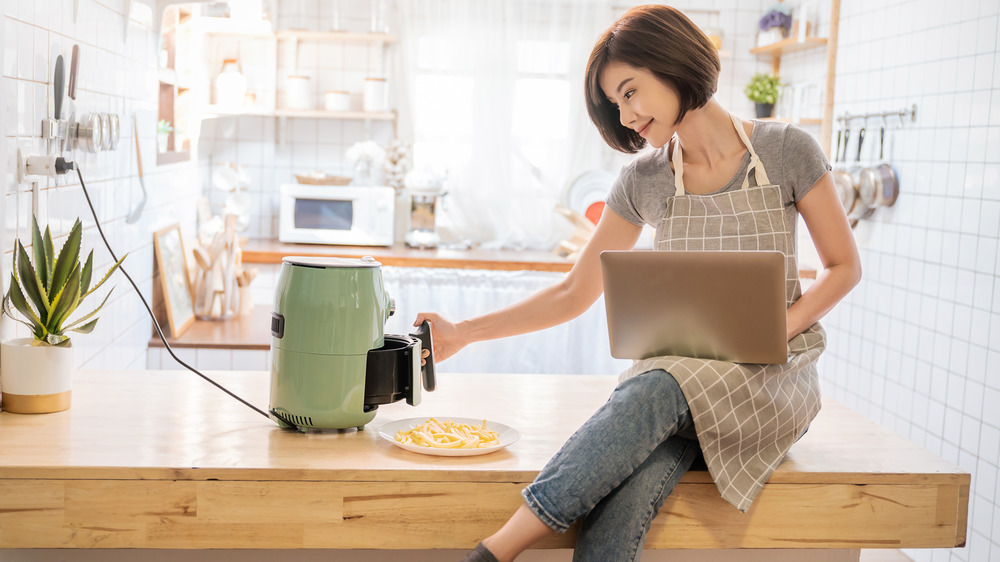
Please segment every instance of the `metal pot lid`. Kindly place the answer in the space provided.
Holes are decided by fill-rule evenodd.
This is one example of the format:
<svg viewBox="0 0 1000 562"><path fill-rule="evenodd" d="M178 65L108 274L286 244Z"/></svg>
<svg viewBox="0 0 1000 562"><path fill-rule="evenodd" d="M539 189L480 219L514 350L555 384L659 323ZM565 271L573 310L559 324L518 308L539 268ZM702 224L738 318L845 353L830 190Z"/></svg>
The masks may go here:
<svg viewBox="0 0 1000 562"><path fill-rule="evenodd" d="M332 257L310 256L285 256L281 261L286 264L306 267L321 268L380 268L382 264L370 256L365 256L361 258L348 258Z"/></svg>

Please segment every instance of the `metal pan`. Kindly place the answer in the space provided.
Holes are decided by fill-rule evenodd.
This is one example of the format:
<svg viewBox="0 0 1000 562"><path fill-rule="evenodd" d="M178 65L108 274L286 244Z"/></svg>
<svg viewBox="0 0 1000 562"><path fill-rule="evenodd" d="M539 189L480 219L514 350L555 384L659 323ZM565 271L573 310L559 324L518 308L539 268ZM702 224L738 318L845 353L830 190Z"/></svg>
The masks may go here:
<svg viewBox="0 0 1000 562"><path fill-rule="evenodd" d="M838 130L837 143L837 148L834 154L834 161L832 173L838 195L843 206L846 214L850 214L856 202L856 193L850 176L846 169L846 155L847 147L850 136L850 127ZM843 146L843 159L840 153Z"/></svg>
<svg viewBox="0 0 1000 562"><path fill-rule="evenodd" d="M880 162L876 169L879 180L878 185L879 186L878 193L879 204L883 206L893 206L897 199L899 194L899 186L898 177L894 168L884 157L884 144L880 139L880 154L879 158Z"/></svg>
<svg viewBox="0 0 1000 562"><path fill-rule="evenodd" d="M860 191L861 183L861 176L864 169L860 164L861 155L865 136L865 128L863 127L859 130L857 151L854 165L849 171L853 186L857 195L855 204L848 216L853 228L858 221L871 215L873 208L862 200Z"/></svg>
<svg viewBox="0 0 1000 562"><path fill-rule="evenodd" d="M869 216L880 205L881 177L875 167L865 167L860 170L859 174L858 193L861 204L869 209L868 213L864 216ZM883 125L880 129L880 147L883 144L885 127Z"/></svg>

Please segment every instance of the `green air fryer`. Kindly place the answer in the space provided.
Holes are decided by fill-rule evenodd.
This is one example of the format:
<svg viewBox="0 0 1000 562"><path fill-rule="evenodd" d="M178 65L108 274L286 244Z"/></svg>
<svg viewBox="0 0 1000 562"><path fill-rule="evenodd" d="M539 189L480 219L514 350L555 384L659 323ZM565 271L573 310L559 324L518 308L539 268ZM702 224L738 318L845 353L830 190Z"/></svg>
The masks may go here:
<svg viewBox="0 0 1000 562"><path fill-rule="evenodd" d="M394 313L394 303L383 287L380 263L370 257L358 259L310 257L284 257L278 278L272 315L270 415L280 426L299 430L362 427L375 417L378 406L404 399L411 405L420 404L420 386L431 392L435 385L432 355L421 368L421 349L432 350L431 329L426 322L412 335L384 335L384 322Z"/></svg>

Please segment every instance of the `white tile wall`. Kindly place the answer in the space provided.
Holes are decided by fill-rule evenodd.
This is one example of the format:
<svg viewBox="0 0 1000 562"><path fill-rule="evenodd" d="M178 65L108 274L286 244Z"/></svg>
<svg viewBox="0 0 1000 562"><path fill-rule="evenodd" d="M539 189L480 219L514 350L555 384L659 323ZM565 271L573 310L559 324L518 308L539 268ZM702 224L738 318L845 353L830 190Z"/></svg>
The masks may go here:
<svg viewBox="0 0 1000 562"><path fill-rule="evenodd" d="M881 1L843 0L837 65L836 114L881 111L917 105L917 120L906 123L886 149L900 176L902 193L895 207L879 210L872 220L862 221L854 232L862 253L864 276L860 286L824 320L831 344L821 363L824 391L917 443L973 473L967 548L908 552L916 560L1000 561L1000 503L996 498L1000 443L1000 286L997 263L1000 222L1000 57L997 44L999 4L994 0L963 0L947 4L927 0Z"/></svg>
<svg viewBox="0 0 1000 562"><path fill-rule="evenodd" d="M354 171L344 157L347 149L356 142L371 139L385 147L393 137L392 122L302 118L279 118L243 116L210 121L203 124L201 150L206 156L206 178L211 176L210 166L220 162L233 162L243 167L250 178L249 192L252 203L250 225L243 235L265 239L277 237L278 187L283 183L295 183L294 174L321 171L337 175L352 176ZM363 85L365 77L386 77L393 46L389 44L384 52L380 46L358 43L301 41L295 46L288 40L278 44L278 107L286 107L286 84L288 75L305 75L310 77L312 103L316 109L322 109L324 91L347 90L351 95L351 110L362 110ZM328 2L317 0L297 0L277 3L276 29L304 29L314 31L329 31L335 29L334 7ZM339 12L340 30L365 33L371 28L369 2L341 2ZM215 212L219 212L224 204L225 192L213 191L210 198Z"/></svg>
<svg viewBox="0 0 1000 562"><path fill-rule="evenodd" d="M51 83L56 56L62 54L68 72L71 47L79 43L81 58L77 100L77 114L90 111L118 113L121 125L121 141L115 151L90 154L70 150L64 155L79 164L105 233L117 255L129 253L124 265L148 300L152 291L152 232L178 221L187 234L193 234L195 200L202 187L196 162L157 167L154 140L158 98L155 50L158 40L148 8L138 7L126 25L122 0L79 0L78 18L73 20L74 0L2 0L3 61L2 68L3 153L6 164L2 190L3 222L0 245L5 251L0 264L5 292L9 278L11 254L15 236L30 242L32 199L31 184L16 185L14 170L16 148L32 154L44 153L45 147L40 138L42 119L53 114ZM151 333L150 322L139 299L125 278L118 272L106 287L116 286L93 334L72 336L78 364L81 368L138 369L146 368L146 345ZM77 178L68 176L39 182L38 217L41 226L51 225L58 247L78 216L84 223L84 251L94 250L96 271L104 271L114 262L101 241ZM141 220L132 226L123 221L141 196L138 180L132 115L137 117L148 199ZM2 325L4 337L27 336L27 329L4 318ZM84 313L101 302L92 296L80 309Z"/></svg>

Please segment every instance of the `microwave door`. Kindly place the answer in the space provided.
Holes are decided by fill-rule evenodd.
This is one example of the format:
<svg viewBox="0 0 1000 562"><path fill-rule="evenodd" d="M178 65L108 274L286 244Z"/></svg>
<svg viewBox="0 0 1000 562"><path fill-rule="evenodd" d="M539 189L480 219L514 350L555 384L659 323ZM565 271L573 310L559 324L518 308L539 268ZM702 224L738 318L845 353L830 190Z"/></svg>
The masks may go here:
<svg viewBox="0 0 1000 562"><path fill-rule="evenodd" d="M294 204L294 229L317 230L350 231L354 225L354 200L296 198Z"/></svg>

